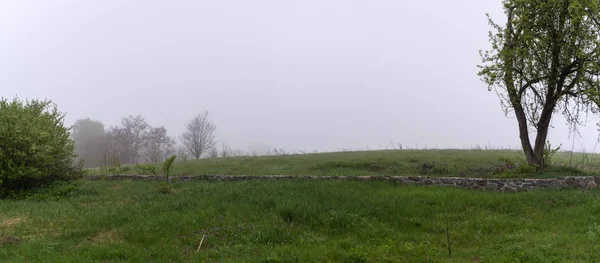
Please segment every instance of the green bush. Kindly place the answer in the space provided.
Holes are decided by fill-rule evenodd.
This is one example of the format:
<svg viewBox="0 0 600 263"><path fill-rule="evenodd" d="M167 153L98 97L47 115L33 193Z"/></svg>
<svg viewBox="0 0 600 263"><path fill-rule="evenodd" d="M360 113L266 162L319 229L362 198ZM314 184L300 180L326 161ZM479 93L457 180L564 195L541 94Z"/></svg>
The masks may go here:
<svg viewBox="0 0 600 263"><path fill-rule="evenodd" d="M78 192L78 187L82 181L56 181L49 184L45 187L37 191L33 192L23 192L25 199L40 201L53 200L57 200L68 197L75 196Z"/></svg>
<svg viewBox="0 0 600 263"><path fill-rule="evenodd" d="M38 188L56 181L66 181L82 177L82 163L75 164L74 143L70 137L70 130L63 125L64 113L59 112L55 104L50 101L33 100L29 101L19 101L17 97L11 101L1 98L0 103L0 197L14 196L20 192Z"/></svg>

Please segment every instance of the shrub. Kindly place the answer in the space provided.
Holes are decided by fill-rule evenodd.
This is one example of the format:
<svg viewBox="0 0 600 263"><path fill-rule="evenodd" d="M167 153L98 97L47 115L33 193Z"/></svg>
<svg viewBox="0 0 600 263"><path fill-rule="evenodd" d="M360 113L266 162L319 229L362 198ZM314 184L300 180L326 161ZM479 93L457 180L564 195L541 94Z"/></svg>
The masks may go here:
<svg viewBox="0 0 600 263"><path fill-rule="evenodd" d="M56 181L66 181L82 177L82 162L75 164L74 143L70 136L70 130L63 125L64 114L58 111L57 106L50 101L33 100L29 101L19 101L17 97L11 101L1 98L0 103L0 197L13 196L20 192L41 187Z"/></svg>
<svg viewBox="0 0 600 263"><path fill-rule="evenodd" d="M161 182L154 185L156 191L162 194L170 194L174 192L174 189L171 184L163 182Z"/></svg>
<svg viewBox="0 0 600 263"><path fill-rule="evenodd" d="M163 172L164 174L167 178L168 179L172 166L173 163L176 158L176 155L173 155L170 157L164 162L163 167Z"/></svg>
<svg viewBox="0 0 600 263"><path fill-rule="evenodd" d="M102 172L106 173L106 174L110 173L114 173L121 172L121 164L119 158L117 158L114 154L108 153L105 151L103 154L103 164L101 168Z"/></svg>
<svg viewBox="0 0 600 263"><path fill-rule="evenodd" d="M79 192L78 187L80 184L80 182L74 181L56 181L49 184L44 188L34 192L26 192L23 197L26 199L40 201L53 200L57 200L68 197L74 196Z"/></svg>
<svg viewBox="0 0 600 263"><path fill-rule="evenodd" d="M552 148L552 147L549 141L547 141L544 149L543 158L543 168L546 168L552 165L552 161L553 157L560 149L562 145L560 145L556 148Z"/></svg>
<svg viewBox="0 0 600 263"><path fill-rule="evenodd" d="M534 165L531 165L525 162L520 162L522 163L517 164L512 168L511 169L507 169L498 174L500 178L518 178L535 177L536 175L540 175L540 171L538 166Z"/></svg>

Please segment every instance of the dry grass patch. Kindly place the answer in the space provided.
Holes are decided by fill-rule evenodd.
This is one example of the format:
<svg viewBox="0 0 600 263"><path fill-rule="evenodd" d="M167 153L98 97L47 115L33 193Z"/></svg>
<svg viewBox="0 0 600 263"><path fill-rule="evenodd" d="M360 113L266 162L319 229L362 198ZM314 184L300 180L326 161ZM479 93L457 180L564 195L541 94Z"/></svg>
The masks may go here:
<svg viewBox="0 0 600 263"><path fill-rule="evenodd" d="M123 239L121 235L115 230L110 230L112 231L103 231L99 232L94 236L91 238L91 242L95 244L115 243L119 243L123 242Z"/></svg>
<svg viewBox="0 0 600 263"><path fill-rule="evenodd" d="M96 207L100 205L102 203L98 201L86 201L78 203L83 207L88 208Z"/></svg>
<svg viewBox="0 0 600 263"><path fill-rule="evenodd" d="M20 242L21 242L22 239L18 237L9 235L5 236L0 235L0 247L2 247L6 245L16 244Z"/></svg>
<svg viewBox="0 0 600 263"><path fill-rule="evenodd" d="M0 228L13 228L17 225L24 222L28 221L28 218L26 217L13 217L15 218L11 218L3 220L1 224L0 223Z"/></svg>
<svg viewBox="0 0 600 263"><path fill-rule="evenodd" d="M7 230L7 232L13 232L9 230L11 230L17 226L18 224L23 223L29 220L27 217L16 217L12 218L9 218L2 221L0 225L0 229L5 230ZM1 234L0 232L0 247L2 247L8 245L20 243L22 240L22 238L16 236Z"/></svg>

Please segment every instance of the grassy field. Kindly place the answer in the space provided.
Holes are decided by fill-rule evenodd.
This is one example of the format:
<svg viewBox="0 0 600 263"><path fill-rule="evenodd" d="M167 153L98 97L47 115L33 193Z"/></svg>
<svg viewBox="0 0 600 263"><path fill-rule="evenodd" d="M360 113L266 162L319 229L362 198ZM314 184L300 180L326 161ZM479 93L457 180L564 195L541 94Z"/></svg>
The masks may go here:
<svg viewBox="0 0 600 263"><path fill-rule="evenodd" d="M493 150L390 150L386 151L351 152L274 156L221 158L194 160L176 163L173 168L173 175L213 175L217 174L238 175L330 175L335 176L346 175L350 176L361 175L418 175L441 176L498 177L517 177L521 176L538 177L551 177L577 175L600 174L600 156L591 154L559 152L551 159L556 166L542 173L529 172L525 169L518 169L523 160L521 151ZM135 167L128 167L120 171L114 171L111 173L146 173ZM90 169L90 174L99 174L106 173L98 169ZM156 172L160 173L160 164Z"/></svg>
<svg viewBox="0 0 600 263"><path fill-rule="evenodd" d="M75 185L62 184L20 200L0 200L0 262L595 262L600 261L600 190L551 190L511 193L493 193L450 188L400 185L388 182L320 181L175 182L103 181L82 180ZM559 153L553 158L554 167L542 173L523 173L519 151L437 150L405 150L401 151L351 152L319 154L206 159L175 163L174 175L215 174L246 175L415 175L494 177L516 176L541 177L599 174L600 157L594 155ZM143 173L137 168L129 167L118 173ZM92 169L90 173L99 173L101 169Z"/></svg>
<svg viewBox="0 0 600 263"><path fill-rule="evenodd" d="M212 182L173 183L172 189L156 182L106 181L82 181L80 186L65 197L52 197L63 194L64 187L23 200L0 200L0 262L545 262L600 262L600 191L559 190L524 192L514 194L481 192L449 188L405 186L382 182L317 181ZM446 229L451 241L452 259L448 255ZM204 240L200 250L196 251L203 236Z"/></svg>

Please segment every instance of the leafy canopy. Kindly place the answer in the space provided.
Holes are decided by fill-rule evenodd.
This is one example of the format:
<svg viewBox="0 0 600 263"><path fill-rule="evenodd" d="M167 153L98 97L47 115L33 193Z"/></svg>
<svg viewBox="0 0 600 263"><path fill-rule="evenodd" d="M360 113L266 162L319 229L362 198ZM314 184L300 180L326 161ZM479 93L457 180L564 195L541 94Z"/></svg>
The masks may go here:
<svg viewBox="0 0 600 263"><path fill-rule="evenodd" d="M555 102L570 121L578 121L581 110L596 110L600 100L600 83L597 78L600 74L599 51L600 45L600 30L599 1L579 0L512 0L504 2L505 12L510 19L505 28L497 24L488 16L489 22L494 30L490 35L492 50L481 52L483 63L479 74L488 85L490 90L496 88L506 110L510 110L514 103L519 103L525 107L528 119L535 128L541 109L536 106Z"/></svg>
<svg viewBox="0 0 600 263"><path fill-rule="evenodd" d="M548 129L553 114L558 112L564 115L569 124L575 127L582 122L583 113L598 112L600 100L600 29L599 0L504 0L503 4L507 20L504 26L497 24L487 15L492 29L489 35L491 50L480 52L482 59L479 75L489 88L496 91L507 114L513 110L518 121L522 144L530 162L541 163ZM537 131L534 147L530 145L528 131L531 127Z"/></svg>
<svg viewBox="0 0 600 263"><path fill-rule="evenodd" d="M22 102L16 98L11 101L1 98L0 104L0 196L5 196L13 194L19 191L34 188L59 180L67 180L76 178L81 175L81 168L74 166L75 155L74 150L74 144L70 137L69 129L64 126L63 122L64 116L51 101L42 101L34 100Z"/></svg>

